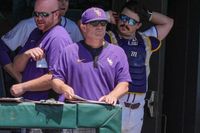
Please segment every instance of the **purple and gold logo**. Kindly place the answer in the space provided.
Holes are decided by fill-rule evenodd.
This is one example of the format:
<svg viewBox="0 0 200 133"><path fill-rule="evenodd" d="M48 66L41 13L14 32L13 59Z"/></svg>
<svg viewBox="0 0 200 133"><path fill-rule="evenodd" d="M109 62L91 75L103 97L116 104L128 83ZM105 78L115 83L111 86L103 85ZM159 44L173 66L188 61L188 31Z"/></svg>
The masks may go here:
<svg viewBox="0 0 200 133"><path fill-rule="evenodd" d="M100 10L96 8L94 8L94 11L99 18L102 14Z"/></svg>

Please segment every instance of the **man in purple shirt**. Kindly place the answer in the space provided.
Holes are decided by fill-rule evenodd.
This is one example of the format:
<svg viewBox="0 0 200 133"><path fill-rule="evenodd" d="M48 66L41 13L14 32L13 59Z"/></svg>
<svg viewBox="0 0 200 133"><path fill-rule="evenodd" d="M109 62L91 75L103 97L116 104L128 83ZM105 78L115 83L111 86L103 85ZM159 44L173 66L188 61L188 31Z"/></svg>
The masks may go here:
<svg viewBox="0 0 200 133"><path fill-rule="evenodd" d="M12 60L10 59L9 54L12 51L14 51L23 47L28 39L29 36L34 29L37 28L37 25L35 24L34 17L30 17L32 18L25 19L21 21L13 28L11 30L1 37L0 42L0 66L14 78L17 82L21 82L21 74L15 71L13 68ZM60 24L66 29L70 36L73 42L77 42L83 39L83 38L79 29L75 22L65 17L64 17L66 13L68 10L69 4L69 0L58 0L60 9L60 16L61 14L60 20Z"/></svg>
<svg viewBox="0 0 200 133"><path fill-rule="evenodd" d="M85 40L67 47L62 52L57 64L54 65L54 70L52 70L53 76L52 84L55 91L59 93L64 95L68 99L73 99L75 94L87 99L94 100L103 101L109 104L116 104L118 98L122 95L127 92L128 84L131 80L129 73L127 58L124 52L120 47L116 46L104 41L104 37L107 23L107 18L105 13L102 9L93 7L88 9L82 14L81 21L81 29L84 36Z"/></svg>
<svg viewBox="0 0 200 133"><path fill-rule="evenodd" d="M60 54L62 49L68 45L72 43L72 41L69 35L63 27L59 25L60 18L58 0L36 0L35 6L33 14L36 23L38 28L35 29L31 34L26 44L15 58L14 61L14 69L18 71L18 72L22 72L22 83L16 84L11 87L11 94L14 96L22 96L27 99L34 100L48 99L48 91L51 87L50 82L52 76L49 72L52 68Z"/></svg>

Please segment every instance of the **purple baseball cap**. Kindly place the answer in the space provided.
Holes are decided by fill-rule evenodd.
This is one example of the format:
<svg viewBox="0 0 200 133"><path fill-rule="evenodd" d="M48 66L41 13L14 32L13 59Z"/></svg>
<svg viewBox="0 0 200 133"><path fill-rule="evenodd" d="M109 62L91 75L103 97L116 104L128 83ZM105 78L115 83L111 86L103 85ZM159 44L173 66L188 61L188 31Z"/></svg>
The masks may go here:
<svg viewBox="0 0 200 133"><path fill-rule="evenodd" d="M81 17L81 22L84 24L94 21L103 20L108 21L105 11L103 9L95 7L91 7L93 8L90 8L84 11Z"/></svg>

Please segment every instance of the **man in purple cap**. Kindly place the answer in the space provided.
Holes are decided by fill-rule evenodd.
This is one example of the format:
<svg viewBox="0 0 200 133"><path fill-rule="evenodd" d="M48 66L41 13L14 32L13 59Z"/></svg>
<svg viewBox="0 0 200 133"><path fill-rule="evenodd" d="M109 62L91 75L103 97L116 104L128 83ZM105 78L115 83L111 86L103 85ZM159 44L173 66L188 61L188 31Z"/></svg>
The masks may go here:
<svg viewBox="0 0 200 133"><path fill-rule="evenodd" d="M53 84L56 91L60 93L65 94L66 98L73 99L74 93L79 95L85 98L93 100L99 100L107 102L111 104L116 104L117 98L127 91L127 86L130 81L130 77L128 69L127 59L124 52L120 47L112 45L104 41L104 37L107 23L107 18L104 11L102 9L93 7L88 9L82 14L81 22L81 29L84 34L85 40L78 43L74 45L70 45L63 50L57 64L54 66L53 75ZM59 86L63 84L63 88ZM87 74L87 78L85 77Z"/></svg>
<svg viewBox="0 0 200 133"><path fill-rule="evenodd" d="M131 80L129 73L127 58L124 52L120 47L116 46L104 41L104 36L106 31L107 19L105 12L99 8L92 7L88 9L82 14L80 27L84 36L85 40L67 47L63 50L60 57L54 67L52 84L54 89L57 93L62 94L68 99L73 99L75 94L87 99L92 100L103 101L109 104L115 105L119 97L126 93L128 88L128 84Z"/></svg>
<svg viewBox="0 0 200 133"><path fill-rule="evenodd" d="M34 100L48 99L48 91L51 87L50 82L52 75L49 73L55 63L61 52L63 48L72 43L72 41L68 33L63 27L59 25L60 17L59 8L59 4L57 0L36 0L35 6L33 14L36 23L38 28L35 29L30 35L28 40L25 45L19 53L14 60L14 67L17 71L22 73L22 83L16 84L11 87L11 94L14 96L22 96L27 99Z"/></svg>

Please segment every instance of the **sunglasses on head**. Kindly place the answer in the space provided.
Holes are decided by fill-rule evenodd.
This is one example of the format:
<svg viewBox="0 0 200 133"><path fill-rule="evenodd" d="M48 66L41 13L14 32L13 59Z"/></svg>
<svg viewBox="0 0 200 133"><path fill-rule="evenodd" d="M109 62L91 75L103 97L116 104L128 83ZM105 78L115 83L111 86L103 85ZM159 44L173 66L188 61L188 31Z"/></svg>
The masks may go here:
<svg viewBox="0 0 200 133"><path fill-rule="evenodd" d="M138 23L140 23L134 19L127 16L123 14L120 14L119 19L123 22L128 22L129 25L133 26L137 24Z"/></svg>
<svg viewBox="0 0 200 133"><path fill-rule="evenodd" d="M40 12L34 11L33 13L33 17L44 17L44 18L49 16L59 10L61 9L56 9L58 10L55 10L49 13L47 12Z"/></svg>
<svg viewBox="0 0 200 133"><path fill-rule="evenodd" d="M99 25L100 24L102 26L106 26L108 22L104 20L99 20L101 21L95 21L89 22L89 24L95 27Z"/></svg>

